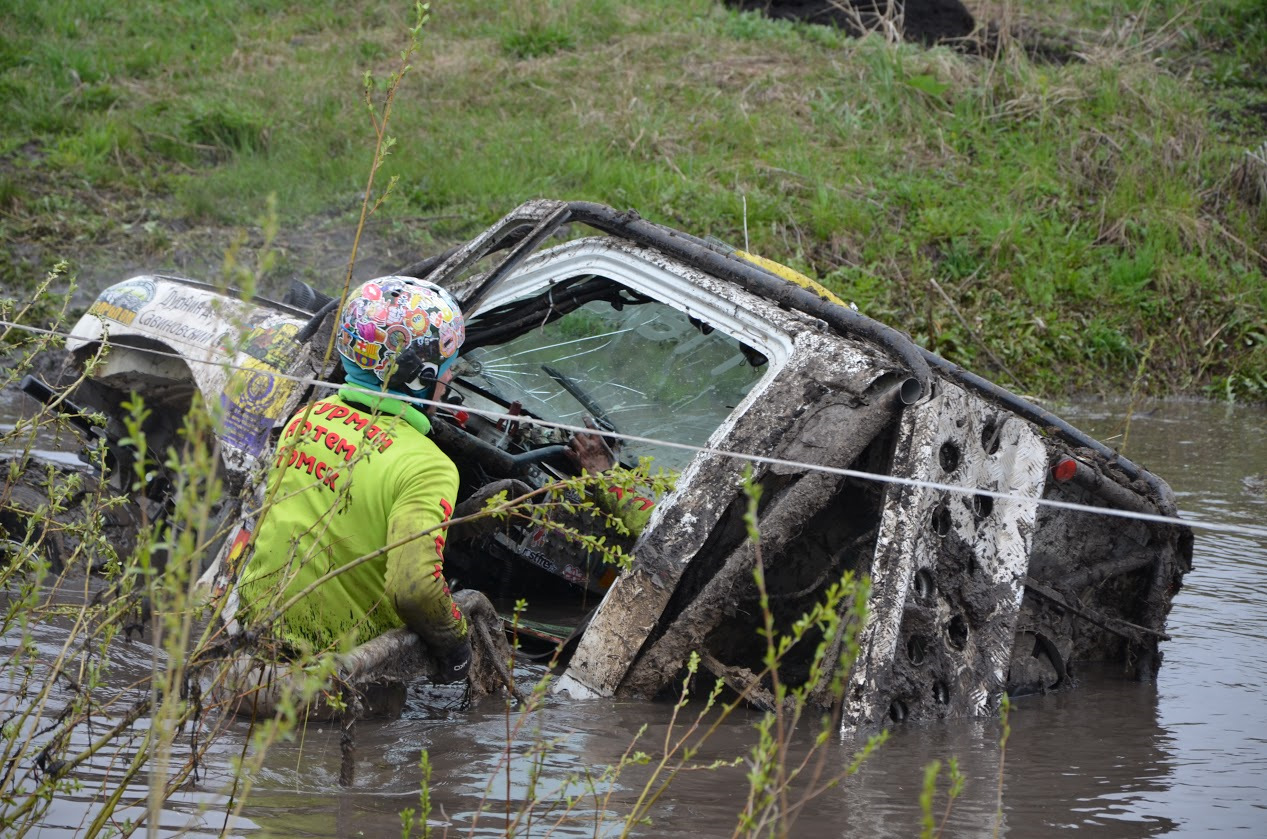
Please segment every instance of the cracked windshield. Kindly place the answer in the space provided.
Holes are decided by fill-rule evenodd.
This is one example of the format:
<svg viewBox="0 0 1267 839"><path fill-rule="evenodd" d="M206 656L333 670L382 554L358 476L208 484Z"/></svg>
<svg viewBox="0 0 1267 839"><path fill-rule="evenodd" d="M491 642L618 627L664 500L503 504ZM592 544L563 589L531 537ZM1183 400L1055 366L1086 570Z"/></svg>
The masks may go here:
<svg viewBox="0 0 1267 839"><path fill-rule="evenodd" d="M627 303L618 308L603 300L585 305L556 320L499 345L471 350L459 372L460 379L496 401L486 401L466 387L467 405L501 411L516 401L531 415L579 427L591 415L600 427L623 434L701 446L767 370L765 357L739 341L661 302ZM634 441L624 441L620 453L622 461L631 466L643 457L652 456L659 467L681 469L691 458L693 451Z"/></svg>

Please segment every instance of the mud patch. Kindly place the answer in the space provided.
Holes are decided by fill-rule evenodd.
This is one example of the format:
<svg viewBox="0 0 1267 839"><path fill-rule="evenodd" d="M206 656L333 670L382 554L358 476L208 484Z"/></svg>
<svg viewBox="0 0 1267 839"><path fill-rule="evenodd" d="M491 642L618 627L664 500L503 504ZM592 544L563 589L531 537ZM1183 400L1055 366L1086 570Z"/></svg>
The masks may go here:
<svg viewBox="0 0 1267 839"><path fill-rule="evenodd" d="M1021 20L1005 26L992 18L979 22L959 0L909 0L903 4L886 0L733 0L723 0L728 6L743 11L758 11L773 19L792 20L839 27L855 38L873 32L884 34L900 34L903 40L928 46L946 45L969 54L995 55L1004 42L1014 43L1034 62L1062 65L1082 60L1076 44L1068 37L1043 31Z"/></svg>
<svg viewBox="0 0 1267 839"><path fill-rule="evenodd" d="M72 317L92 302L104 287L142 273L165 273L211 283L223 281L228 254L234 253L236 262L258 276L260 295L280 299L294 278L326 291L342 287L355 238L356 216L352 211L334 211L295 222L285 222L270 245L271 261L264 263L265 239L259 228L189 221L178 217L166 199L79 189L69 197L86 212L54 218L32 206L43 190L19 172L7 180L11 211L0 248L0 279L8 289L32 289L60 260L68 263L64 279L52 289L64 293L73 277L76 286L70 302ZM361 235L353 277L360 281L387 274L430 254L415 243L428 240L427 221L371 221Z"/></svg>
<svg viewBox="0 0 1267 839"><path fill-rule="evenodd" d="M977 25L973 16L959 0L907 0L904 4L890 3L885 0L724 0L728 6L745 11L759 11L774 19L793 20L837 26L856 37L874 31L883 31L890 25L896 26L905 40L929 45L963 39L971 35ZM902 6L901 12L889 12L889 6Z"/></svg>

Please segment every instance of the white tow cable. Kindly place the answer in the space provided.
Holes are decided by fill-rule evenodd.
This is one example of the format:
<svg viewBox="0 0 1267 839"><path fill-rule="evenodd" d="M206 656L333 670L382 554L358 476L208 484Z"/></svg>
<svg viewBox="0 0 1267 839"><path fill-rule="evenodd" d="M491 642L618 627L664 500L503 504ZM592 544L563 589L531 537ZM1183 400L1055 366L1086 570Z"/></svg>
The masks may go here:
<svg viewBox="0 0 1267 839"><path fill-rule="evenodd" d="M940 483L724 450L623 433L619 433L536 418L522 414L516 415L465 406L460 410L492 420L505 420L575 433L591 434L609 438L731 458L757 464L776 465L876 482L1005 500L1014 502L1160 524L1179 524L1197 530L1246 536L1267 542L1267 528L1193 518L1181 511L1181 518L1039 498L1019 496L987 489ZM225 361L202 360L179 354L148 348L128 346L129 350L234 371L247 371L258 376L263 371ZM338 383L277 372L263 374L303 385L336 388L347 387L373 394L379 393L347 383ZM50 337L69 338L72 334L1 320L0 325ZM452 404L393 393L394 398L420 406L452 410Z"/></svg>

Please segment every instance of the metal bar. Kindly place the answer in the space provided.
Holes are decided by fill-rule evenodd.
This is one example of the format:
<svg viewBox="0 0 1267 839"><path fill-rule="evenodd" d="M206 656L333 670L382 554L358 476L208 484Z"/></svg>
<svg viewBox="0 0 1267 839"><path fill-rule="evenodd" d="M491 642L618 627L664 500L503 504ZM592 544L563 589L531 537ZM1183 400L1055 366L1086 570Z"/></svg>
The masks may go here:
<svg viewBox="0 0 1267 839"><path fill-rule="evenodd" d="M1140 639L1130 632L1119 629L1109 625L1109 621L1125 626L1130 630L1151 635L1163 640L1173 640L1169 634L1120 619L1103 615L1084 606L1073 606L1059 593L1045 584L1026 576L1023 584L1032 591L1096 625L1131 642L1139 643Z"/></svg>

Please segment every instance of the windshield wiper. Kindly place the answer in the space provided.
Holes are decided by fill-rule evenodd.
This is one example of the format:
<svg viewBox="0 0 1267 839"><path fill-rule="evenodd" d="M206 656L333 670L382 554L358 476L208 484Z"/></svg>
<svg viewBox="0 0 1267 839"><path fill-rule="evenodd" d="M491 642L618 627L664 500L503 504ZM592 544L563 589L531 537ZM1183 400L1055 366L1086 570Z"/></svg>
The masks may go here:
<svg viewBox="0 0 1267 839"><path fill-rule="evenodd" d="M605 411L575 380L547 364L542 364L541 369L561 386L579 402L594 418L597 423L605 430L616 434L620 432Z"/></svg>

